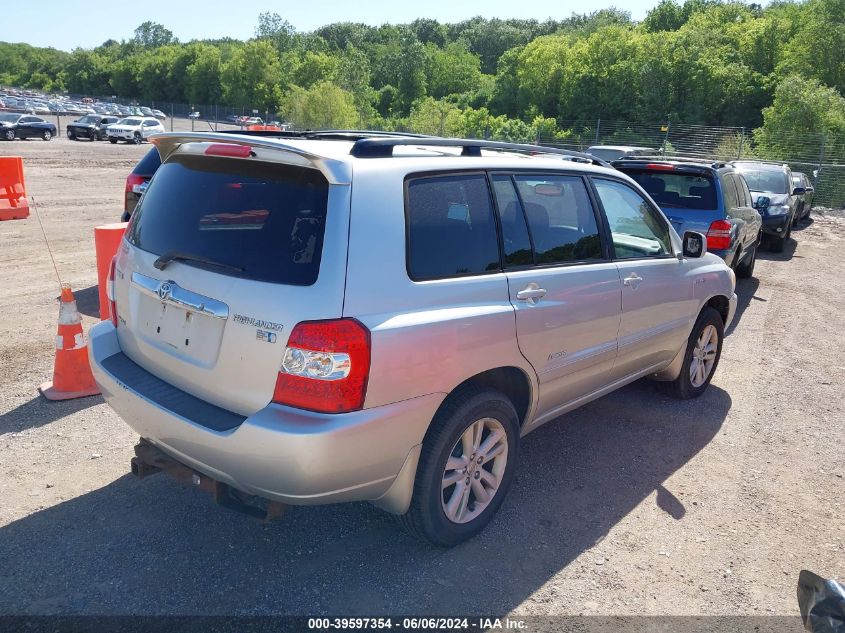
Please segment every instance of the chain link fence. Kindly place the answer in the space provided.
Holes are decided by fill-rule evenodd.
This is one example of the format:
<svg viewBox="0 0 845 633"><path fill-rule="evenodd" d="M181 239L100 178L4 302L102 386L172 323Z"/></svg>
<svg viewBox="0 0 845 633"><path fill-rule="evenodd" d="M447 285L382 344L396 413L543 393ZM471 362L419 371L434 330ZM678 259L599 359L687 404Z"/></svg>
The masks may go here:
<svg viewBox="0 0 845 633"><path fill-rule="evenodd" d="M801 134L783 135L768 142L771 149L763 154L757 150L751 130L741 127L706 126L672 123L640 123L598 120L594 122L562 121L557 125L564 132L554 137L539 136L537 143L584 152L592 145L636 146L653 149L657 155L678 155L717 160L729 160L757 158L788 163L793 171L805 173L813 183L815 190L814 205L839 209L845 208L845 146L822 134Z"/></svg>

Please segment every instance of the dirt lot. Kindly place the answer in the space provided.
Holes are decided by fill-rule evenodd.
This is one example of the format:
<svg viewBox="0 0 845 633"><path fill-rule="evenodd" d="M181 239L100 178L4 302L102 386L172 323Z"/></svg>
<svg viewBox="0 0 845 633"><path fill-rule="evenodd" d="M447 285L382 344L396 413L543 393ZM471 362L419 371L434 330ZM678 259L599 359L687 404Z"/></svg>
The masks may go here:
<svg viewBox="0 0 845 633"><path fill-rule="evenodd" d="M204 494L182 488L161 476L138 483L127 473L135 437L99 397L50 404L38 396L36 386L50 377L57 312L57 282L34 214L29 220L0 223L0 562L0 613L41 614L379 614L386 613L497 614L796 614L795 583L802 567L845 580L845 423L843 389L845 382L845 222L824 216L797 232L784 255L761 254L756 279L739 283L740 308L712 388L698 401L680 403L661 395L650 382L635 383L525 437L517 480L500 514L481 537L450 551L433 549L407 538L393 518L366 504L293 509L282 521L266 525L215 507ZM88 327L96 321L97 301L92 227L119 219L125 175L149 147L58 140L0 143L0 154L23 155L29 193L36 198L62 279L74 287Z"/></svg>

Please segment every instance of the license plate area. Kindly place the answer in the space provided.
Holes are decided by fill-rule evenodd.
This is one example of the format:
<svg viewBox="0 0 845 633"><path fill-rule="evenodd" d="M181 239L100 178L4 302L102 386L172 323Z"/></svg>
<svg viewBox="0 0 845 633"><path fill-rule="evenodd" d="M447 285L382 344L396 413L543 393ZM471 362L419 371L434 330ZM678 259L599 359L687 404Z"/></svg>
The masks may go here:
<svg viewBox="0 0 845 633"><path fill-rule="evenodd" d="M228 314L228 307L213 299L196 294L179 287L174 282L162 282L133 273L134 302L137 306L135 325L138 335L148 344L186 362L206 368L213 367L218 357ZM168 288L163 299L159 294L159 289L163 284Z"/></svg>

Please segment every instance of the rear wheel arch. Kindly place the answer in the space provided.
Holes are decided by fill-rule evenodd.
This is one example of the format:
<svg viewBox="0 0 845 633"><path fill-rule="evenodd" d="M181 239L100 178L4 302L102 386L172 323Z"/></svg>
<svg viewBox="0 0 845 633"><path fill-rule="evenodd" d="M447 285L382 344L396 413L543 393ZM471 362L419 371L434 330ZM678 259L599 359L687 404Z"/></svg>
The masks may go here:
<svg viewBox="0 0 845 633"><path fill-rule="evenodd" d="M438 409L438 413L448 403L455 394L464 392L471 389L493 389L508 397L515 409L519 418L520 426L524 425L531 407L533 394L533 387L528 376L523 369L512 366L505 366L484 371L465 380L456 386L443 401Z"/></svg>

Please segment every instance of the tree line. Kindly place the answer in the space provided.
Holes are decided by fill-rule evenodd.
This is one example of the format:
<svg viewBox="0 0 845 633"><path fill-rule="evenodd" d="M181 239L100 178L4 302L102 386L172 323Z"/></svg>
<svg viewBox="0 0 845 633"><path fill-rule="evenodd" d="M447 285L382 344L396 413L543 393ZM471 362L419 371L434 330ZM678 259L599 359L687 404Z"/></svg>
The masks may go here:
<svg viewBox="0 0 845 633"><path fill-rule="evenodd" d="M559 20L487 19L480 17L448 25L426 18L400 25L330 24L309 32L298 32L278 13L261 13L252 40L228 39L179 42L166 27L148 21L137 28L131 40L108 40L96 48L65 51L0 42L0 84L82 95L113 95L160 103L218 104L276 112L300 127L375 128L461 136L485 136L522 141L537 137L565 139L579 122L597 120L660 121L755 128L756 149L763 153L796 151L809 134L824 134L834 151L845 139L845 0L810 0L787 2L778 0L767 6L720 0L662 0L637 24L628 13L613 8Z"/></svg>

